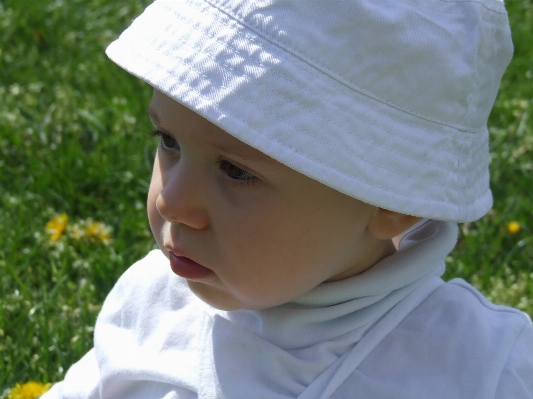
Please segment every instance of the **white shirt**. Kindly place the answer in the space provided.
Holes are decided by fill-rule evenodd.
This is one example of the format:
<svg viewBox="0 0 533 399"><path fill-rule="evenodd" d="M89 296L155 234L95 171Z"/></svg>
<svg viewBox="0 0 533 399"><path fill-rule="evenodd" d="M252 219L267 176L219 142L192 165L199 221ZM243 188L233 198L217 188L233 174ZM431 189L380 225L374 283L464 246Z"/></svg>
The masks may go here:
<svg viewBox="0 0 533 399"><path fill-rule="evenodd" d="M43 399L68 398L260 399L421 398L516 398L533 398L533 325L525 314L514 309L491 304L474 288L459 279L446 283L439 278L444 270L443 260L456 243L457 231L456 223L425 220L415 226L402 238L399 250L360 275L341 281L322 284L296 300L278 307L259 311L219 311L202 302L189 291L186 281L172 273L167 260L160 251L153 251L126 271L106 299L95 328L95 347L68 371L64 381L53 386Z"/></svg>

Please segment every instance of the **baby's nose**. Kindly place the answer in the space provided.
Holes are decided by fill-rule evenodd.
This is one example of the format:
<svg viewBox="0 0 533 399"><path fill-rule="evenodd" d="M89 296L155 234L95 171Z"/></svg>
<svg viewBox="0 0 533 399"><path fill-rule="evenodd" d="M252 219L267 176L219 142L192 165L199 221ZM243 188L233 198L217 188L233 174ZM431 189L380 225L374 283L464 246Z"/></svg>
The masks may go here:
<svg viewBox="0 0 533 399"><path fill-rule="evenodd" d="M202 187L205 183L200 174L189 171L186 165L181 165L168 172L162 188L156 200L156 207L163 218L172 223L183 224L198 230L205 229L208 225L208 215L206 197L205 191Z"/></svg>

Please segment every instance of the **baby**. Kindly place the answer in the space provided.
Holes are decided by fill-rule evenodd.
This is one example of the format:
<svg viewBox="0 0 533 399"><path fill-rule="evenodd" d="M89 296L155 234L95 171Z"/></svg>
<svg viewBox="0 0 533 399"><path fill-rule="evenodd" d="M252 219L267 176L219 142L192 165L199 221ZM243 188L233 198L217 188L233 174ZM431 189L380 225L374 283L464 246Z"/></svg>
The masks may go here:
<svg viewBox="0 0 533 399"><path fill-rule="evenodd" d="M492 207L488 170L488 134L486 124L504 70L513 52L504 4L497 0L300 0L156 0L106 51L114 62L155 87L148 113L160 138L148 198L148 219L158 247L124 273L105 301L95 327L94 347L43 398L317 399L364 398L533 398L533 325L524 313L492 304L462 279L443 282L444 260L457 241L457 222L475 221Z"/></svg>

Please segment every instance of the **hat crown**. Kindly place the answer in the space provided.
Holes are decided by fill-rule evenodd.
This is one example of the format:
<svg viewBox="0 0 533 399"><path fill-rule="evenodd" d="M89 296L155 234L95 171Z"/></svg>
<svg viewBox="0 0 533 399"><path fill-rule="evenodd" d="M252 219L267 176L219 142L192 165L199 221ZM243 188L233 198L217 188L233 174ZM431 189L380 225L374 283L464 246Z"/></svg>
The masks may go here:
<svg viewBox="0 0 533 399"><path fill-rule="evenodd" d="M354 90L416 116L464 130L479 130L484 126L494 102L501 77L512 56L512 45L506 10L500 0L473 1L425 0L336 1L310 0L303 1L283 0L207 0L212 4L266 38Z"/></svg>

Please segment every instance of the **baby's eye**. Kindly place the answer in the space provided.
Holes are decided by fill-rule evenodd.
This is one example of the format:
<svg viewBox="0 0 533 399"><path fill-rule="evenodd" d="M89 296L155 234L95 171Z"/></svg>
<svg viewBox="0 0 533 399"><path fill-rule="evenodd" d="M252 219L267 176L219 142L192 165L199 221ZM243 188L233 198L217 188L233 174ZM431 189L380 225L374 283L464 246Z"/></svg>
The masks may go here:
<svg viewBox="0 0 533 399"><path fill-rule="evenodd" d="M220 163L220 168L231 178L235 180L243 181L247 181L251 180L255 178L255 176L248 172L238 167L227 161L223 160Z"/></svg>
<svg viewBox="0 0 533 399"><path fill-rule="evenodd" d="M150 132L150 136L159 137L160 137L160 143L163 149L170 150L179 150L180 148L179 144L173 137L168 134L164 133L159 130L155 130L155 131Z"/></svg>
<svg viewBox="0 0 533 399"><path fill-rule="evenodd" d="M162 146L166 149L177 150L179 150L179 143L171 136L167 134L161 132L160 136L161 138L161 142Z"/></svg>

